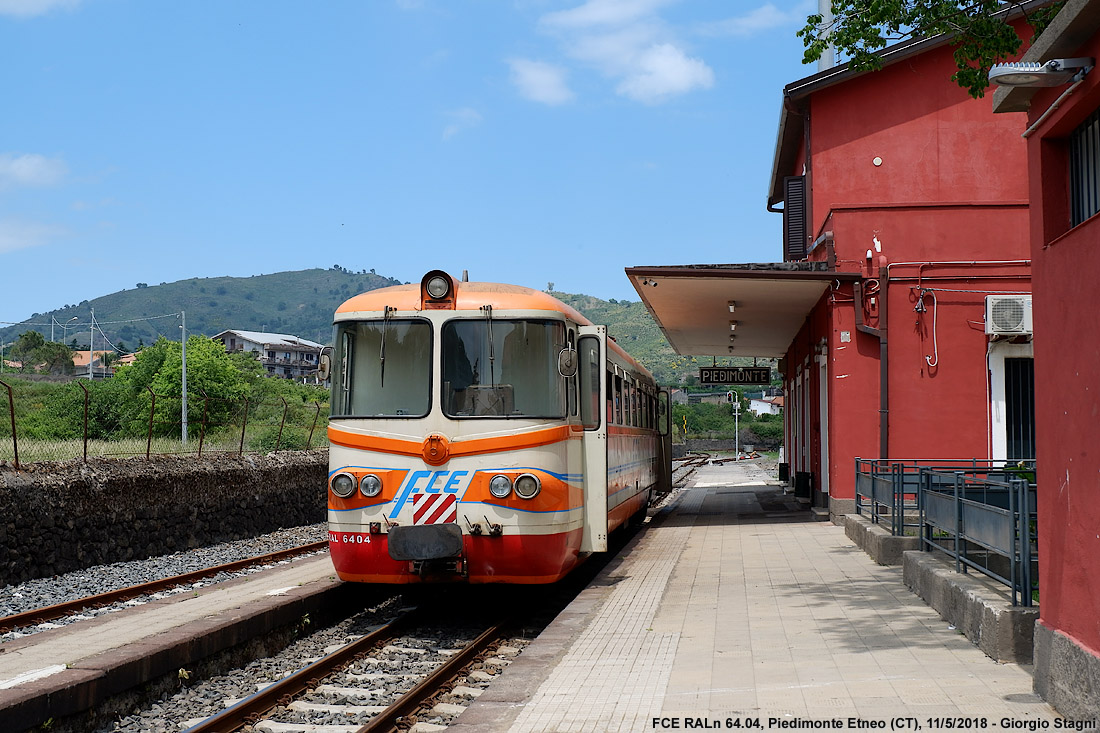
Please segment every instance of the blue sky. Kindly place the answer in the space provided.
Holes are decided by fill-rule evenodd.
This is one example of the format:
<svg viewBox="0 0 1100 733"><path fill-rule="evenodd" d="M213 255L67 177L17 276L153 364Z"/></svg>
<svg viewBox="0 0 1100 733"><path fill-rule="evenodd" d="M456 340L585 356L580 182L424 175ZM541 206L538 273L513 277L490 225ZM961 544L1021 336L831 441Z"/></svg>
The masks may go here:
<svg viewBox="0 0 1100 733"><path fill-rule="evenodd" d="M266 0L167 3L136 0L0 0L0 87L5 95L0 123L0 322L134 287L195 277L239 276L338 265L413 281L435 267L481 279L637 301L624 266L780 260L780 216L764 211L783 86L816 70L801 64L801 42L794 34L814 6L801 0L737 2L710 0L391 0L307 3Z"/></svg>

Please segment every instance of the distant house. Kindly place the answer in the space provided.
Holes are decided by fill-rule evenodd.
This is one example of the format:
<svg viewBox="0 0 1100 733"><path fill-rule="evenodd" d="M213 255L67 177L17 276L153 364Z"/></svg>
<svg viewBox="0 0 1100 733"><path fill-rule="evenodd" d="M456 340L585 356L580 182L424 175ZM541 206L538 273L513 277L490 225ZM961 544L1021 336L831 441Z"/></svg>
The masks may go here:
<svg viewBox="0 0 1100 733"><path fill-rule="evenodd" d="M763 414L776 415L782 414L784 399L782 395L777 395L751 399L749 405L749 410L758 416Z"/></svg>
<svg viewBox="0 0 1100 733"><path fill-rule="evenodd" d="M114 372L114 364L105 367L104 357L109 354L113 356L116 352L109 350L96 350L92 352L88 350L73 350L72 354L73 364L73 374L78 377L86 377L89 373L89 358L93 359L91 374L93 379L101 379L112 376Z"/></svg>
<svg viewBox="0 0 1100 733"><path fill-rule="evenodd" d="M226 352L255 352L259 360L270 375L294 379L315 378L319 362L319 355L323 345L293 335L242 330L226 330L212 337L225 343Z"/></svg>

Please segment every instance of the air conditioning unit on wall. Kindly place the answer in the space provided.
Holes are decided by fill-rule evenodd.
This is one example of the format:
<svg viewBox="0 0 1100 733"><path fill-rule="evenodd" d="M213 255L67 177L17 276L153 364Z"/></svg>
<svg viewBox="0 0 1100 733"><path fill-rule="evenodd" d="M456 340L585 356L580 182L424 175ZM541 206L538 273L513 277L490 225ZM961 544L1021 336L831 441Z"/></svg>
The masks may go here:
<svg viewBox="0 0 1100 733"><path fill-rule="evenodd" d="M1011 336L1032 335L1033 331L1032 308L1032 295L988 295L986 298L985 333L990 335Z"/></svg>

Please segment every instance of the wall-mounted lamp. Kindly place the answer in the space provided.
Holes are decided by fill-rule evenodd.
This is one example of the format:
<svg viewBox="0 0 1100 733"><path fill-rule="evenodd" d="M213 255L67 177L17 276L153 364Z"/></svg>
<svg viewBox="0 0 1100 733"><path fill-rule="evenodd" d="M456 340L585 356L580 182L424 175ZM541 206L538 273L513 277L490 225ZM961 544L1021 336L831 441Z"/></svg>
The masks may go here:
<svg viewBox="0 0 1100 733"><path fill-rule="evenodd" d="M734 334L730 334L729 337L729 339L731 342L735 341L736 337Z"/></svg>
<svg viewBox="0 0 1100 733"><path fill-rule="evenodd" d="M738 324L738 321L732 320L729 323L730 331L735 331Z"/></svg>
<svg viewBox="0 0 1100 733"><path fill-rule="evenodd" d="M1052 59L1043 63L1031 62L1014 62L994 65L988 72L989 83L1005 86L1030 87L1053 87L1068 83L1079 75L1083 77L1094 65L1094 58L1066 58L1064 59Z"/></svg>
<svg viewBox="0 0 1100 733"><path fill-rule="evenodd" d="M643 286L650 286L655 287L658 285L657 281L648 278L644 278L642 282Z"/></svg>
<svg viewBox="0 0 1100 733"><path fill-rule="evenodd" d="M730 313L734 313L735 312L736 302L732 300L728 302L728 309Z"/></svg>

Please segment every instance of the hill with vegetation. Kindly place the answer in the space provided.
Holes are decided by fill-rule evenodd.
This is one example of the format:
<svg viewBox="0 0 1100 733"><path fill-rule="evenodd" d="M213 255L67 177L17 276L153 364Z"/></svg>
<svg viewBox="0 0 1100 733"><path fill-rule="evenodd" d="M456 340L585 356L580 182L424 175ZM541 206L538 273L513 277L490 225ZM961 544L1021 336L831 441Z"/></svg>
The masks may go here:
<svg viewBox="0 0 1100 733"><path fill-rule="evenodd" d="M402 283L369 270L352 271L335 264L332 268L285 272L241 278L227 277L195 278L156 285L137 283L136 287L75 304L67 304L47 313L36 313L24 323L0 329L0 342L12 342L24 331L36 330L49 340L53 323L54 340L79 349L88 349L90 313L94 309L97 326L94 349L107 349L99 328L111 344L124 354L154 343L160 335L178 342L180 319L173 314L185 311L188 333L211 336L228 329L285 333L328 344L332 331L332 315L338 305L356 293ZM618 344L653 372L662 385L692 384L700 366L710 364L711 357L677 356L641 301L605 300L589 295L551 291L552 295L580 311L594 323L604 324ZM733 364L751 363L751 359L732 359Z"/></svg>

